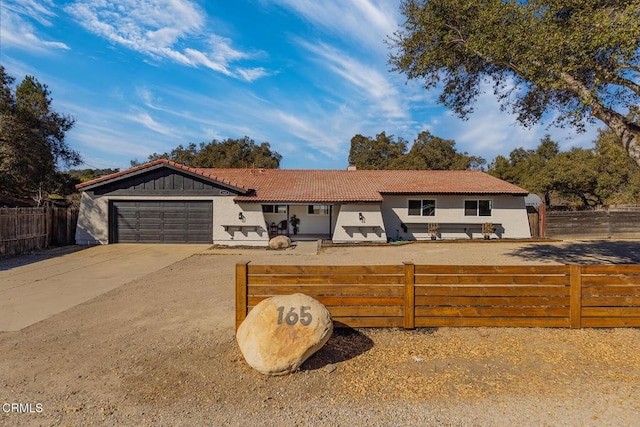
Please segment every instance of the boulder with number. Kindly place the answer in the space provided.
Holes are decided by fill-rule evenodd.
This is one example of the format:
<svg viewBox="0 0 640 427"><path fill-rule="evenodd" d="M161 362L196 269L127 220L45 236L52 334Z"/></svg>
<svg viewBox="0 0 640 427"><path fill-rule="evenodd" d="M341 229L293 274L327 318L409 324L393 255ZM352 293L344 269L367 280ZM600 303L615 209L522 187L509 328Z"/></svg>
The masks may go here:
<svg viewBox="0 0 640 427"><path fill-rule="evenodd" d="M238 329L236 335L237 342L246 361L253 368L264 374L271 375L283 375L296 371L304 361L321 348L329 339L333 330L333 324L329 311L320 303L311 297L301 294L296 294L285 296L275 296L262 301L251 310Z"/></svg>

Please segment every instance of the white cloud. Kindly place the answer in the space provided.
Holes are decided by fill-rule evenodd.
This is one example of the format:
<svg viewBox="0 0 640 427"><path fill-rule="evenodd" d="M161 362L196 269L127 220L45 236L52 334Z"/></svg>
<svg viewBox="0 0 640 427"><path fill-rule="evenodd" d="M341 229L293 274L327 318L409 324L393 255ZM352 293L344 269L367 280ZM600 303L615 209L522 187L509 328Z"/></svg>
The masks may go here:
<svg viewBox="0 0 640 427"><path fill-rule="evenodd" d="M527 149L534 149L545 135L549 134L554 141L558 142L563 151L573 146L588 147L597 136L597 126L588 126L586 133L578 133L572 128L549 127L548 123L553 122L553 117L549 117L544 124L540 123L527 129L518 123L515 115L505 111L501 111L499 103L493 92L493 88L488 82L481 86L481 92L474 105L474 112L465 120L460 119L449 111L439 117L432 117L432 133L438 136L454 139L458 150L485 157L489 162L497 155L507 156L514 149L520 147Z"/></svg>
<svg viewBox="0 0 640 427"><path fill-rule="evenodd" d="M234 71L232 64L238 61L251 58L251 54L233 48L231 40L221 36L207 32L207 17L203 9L190 0L120 0L116 2L106 2L102 0L77 1L66 7L66 11L75 17L85 29L116 44L149 56L155 59L168 59L184 65L194 67L203 66L231 77L251 81L268 74L265 70L251 72L243 68ZM206 42L201 42L204 33Z"/></svg>
<svg viewBox="0 0 640 427"><path fill-rule="evenodd" d="M128 115L127 118L132 121L141 124L147 128L153 131L164 135L171 136L177 135L175 131L169 127L159 123L155 120L146 112L139 112L138 114L132 115Z"/></svg>
<svg viewBox="0 0 640 427"><path fill-rule="evenodd" d="M81 149L81 152L87 152L86 148L91 148L94 153L101 153L106 156L112 157L116 152L118 156L129 156L132 158L139 158L146 159L148 155L157 150L157 146L146 145L140 142L146 139L130 129L121 129L108 125L103 126L87 121L80 121L68 135L68 139L75 147ZM118 167L124 167L121 160Z"/></svg>
<svg viewBox="0 0 640 427"><path fill-rule="evenodd" d="M49 18L53 18L57 15L49 8L54 6L53 1L49 0L35 1L37 0L18 0L20 1L5 0L2 4L4 10L20 15L27 16L37 21L42 25L49 26L53 25Z"/></svg>
<svg viewBox="0 0 640 427"><path fill-rule="evenodd" d="M166 56L164 50L170 48L180 38L199 31L204 23L204 16L197 6L187 1L151 1L121 0L117 2L105 2L98 0L91 0L86 2L77 2L71 5L67 6L66 10L80 21L79 23L87 29L113 42L144 53L161 56Z"/></svg>
<svg viewBox="0 0 640 427"><path fill-rule="evenodd" d="M19 2L15 2L8 0L5 1L0 8L0 41L4 48L10 46L40 53L45 53L49 52L51 48L55 49L70 50L69 46L62 42L45 40L40 37L37 30L30 21L36 21L40 24L46 26L51 26L52 24L50 20L56 16L52 9L53 3L49 1L45 1L41 3L37 3L31 0L26 0Z"/></svg>
<svg viewBox="0 0 640 427"><path fill-rule="evenodd" d="M151 90L146 87L136 87L136 92L147 108L158 109L160 108L156 106L157 100L155 96Z"/></svg>
<svg viewBox="0 0 640 427"><path fill-rule="evenodd" d="M228 88L223 96L208 96L203 93L197 94L178 88L163 86L152 90L147 88L138 91L144 103L170 116L191 123L189 135L180 134L181 142L190 137L196 142L202 141L205 137L235 138L247 135L258 141L269 141L274 149L285 155L285 160L294 160L310 151L317 152L318 157L333 163L337 160L345 159L349 141L359 128L361 117L350 109L342 106L329 109L310 100L289 97L264 99L256 96L247 89ZM186 106L186 111L175 106Z"/></svg>
<svg viewBox="0 0 640 427"><path fill-rule="evenodd" d="M317 56L317 63L325 67L359 90L367 99L368 111L374 110L390 118L400 118L407 117L407 113L401 103L401 96L395 85L382 74L379 69L364 64L353 57L339 50L321 43L314 44L299 40L299 44ZM350 95L342 94L345 98Z"/></svg>
<svg viewBox="0 0 640 427"><path fill-rule="evenodd" d="M264 0L291 10L300 15L307 20L323 28L333 35L340 35L344 39L359 45L364 45L364 49L386 55L388 49L384 43L385 38L393 33L398 28L399 6L399 1L377 0L326 0L322 1L312 0Z"/></svg>
<svg viewBox="0 0 640 427"><path fill-rule="evenodd" d="M341 138L330 132L324 127L324 123L316 119L312 120L307 120L297 115L282 111L275 111L269 114L275 121L278 127L282 127L288 134L305 141L308 146L312 147L326 156L333 159L337 159L340 148L342 142Z"/></svg>
<svg viewBox="0 0 640 427"><path fill-rule="evenodd" d="M259 67L257 68L237 68L236 71L245 81L251 82L269 74L263 67Z"/></svg>

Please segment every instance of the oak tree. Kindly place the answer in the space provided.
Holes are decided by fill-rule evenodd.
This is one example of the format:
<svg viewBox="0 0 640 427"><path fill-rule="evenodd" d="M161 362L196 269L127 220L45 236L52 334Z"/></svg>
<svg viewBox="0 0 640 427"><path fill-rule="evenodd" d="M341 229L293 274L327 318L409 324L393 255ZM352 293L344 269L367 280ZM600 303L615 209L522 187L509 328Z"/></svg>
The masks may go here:
<svg viewBox="0 0 640 427"><path fill-rule="evenodd" d="M470 155L466 152L458 152L455 146L455 141L441 138L433 135L427 131L423 131L417 137L408 151L407 142L401 138L395 139L393 135L387 135L383 131L374 138L357 134L351 140L349 162L360 169L394 170L448 170L481 169L486 162L482 157Z"/></svg>
<svg viewBox="0 0 640 427"><path fill-rule="evenodd" d="M70 148L65 140L66 132L72 128L75 122L73 117L55 112L51 106L52 101L47 85L41 84L34 76L26 76L17 87L13 89L14 78L6 73L4 67L0 65L0 193L18 197L31 197L39 203L48 195L64 185L68 177L61 175L59 168L66 166L74 166L81 163L80 154Z"/></svg>
<svg viewBox="0 0 640 427"><path fill-rule="evenodd" d="M627 113L640 99L640 0L403 0L400 11L406 20L390 40L391 49L390 62L396 71L402 72L410 79L422 79L426 89L442 89L438 100L464 118L472 113L474 101L482 91L484 82L491 82L503 109L512 109L520 123L529 126L555 114L553 122L558 125L571 125L582 131L587 122L602 121L615 133L620 144L634 161L640 166L640 125L627 117Z"/></svg>
<svg viewBox="0 0 640 427"><path fill-rule="evenodd" d="M357 134L351 139L351 143L349 155L349 163L354 165L359 169L366 169L379 170L392 169L391 163L399 160L405 153L407 149L407 144L402 138L394 139L393 135L388 135L384 132L382 132L374 138Z"/></svg>
<svg viewBox="0 0 640 427"><path fill-rule="evenodd" d="M258 145L253 139L246 137L237 139L228 138L222 141L213 140L207 144L203 142L198 145L190 142L186 147L180 145L170 151L161 154L154 153L148 157L148 162L160 159L166 159L192 167L209 168L279 168L282 157L277 151L272 151L269 142L264 142ZM136 160L132 160L131 165L136 166L141 163Z"/></svg>
<svg viewBox="0 0 640 427"><path fill-rule="evenodd" d="M484 158L470 155L466 152L461 152L457 151L455 141L441 138L433 135L427 131L422 131L414 141L409 152L400 159L392 164L392 169L416 169L420 170L424 169L435 170L458 170L481 169L486 162Z"/></svg>

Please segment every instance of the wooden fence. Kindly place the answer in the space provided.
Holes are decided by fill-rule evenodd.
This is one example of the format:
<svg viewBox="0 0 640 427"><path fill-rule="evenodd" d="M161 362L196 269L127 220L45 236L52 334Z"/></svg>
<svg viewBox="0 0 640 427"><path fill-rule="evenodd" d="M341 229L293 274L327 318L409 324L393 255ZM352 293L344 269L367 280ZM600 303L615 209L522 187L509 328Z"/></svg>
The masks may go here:
<svg viewBox="0 0 640 427"><path fill-rule="evenodd" d="M303 293L316 299L328 308L337 327L402 327L406 328L456 326L537 327L640 327L640 265L584 265L489 266L415 265L323 266L254 265L240 262L236 267L236 329L250 310L261 301L271 296Z"/></svg>
<svg viewBox="0 0 640 427"><path fill-rule="evenodd" d="M577 211L547 211L545 223L545 237L553 238L562 237L607 238L640 238L640 208L610 208L601 210Z"/></svg>
<svg viewBox="0 0 640 427"><path fill-rule="evenodd" d="M75 232L78 216L78 209L51 207L41 207L39 208L0 208L0 256L13 255L29 251L43 249L50 246L57 246L75 244Z"/></svg>

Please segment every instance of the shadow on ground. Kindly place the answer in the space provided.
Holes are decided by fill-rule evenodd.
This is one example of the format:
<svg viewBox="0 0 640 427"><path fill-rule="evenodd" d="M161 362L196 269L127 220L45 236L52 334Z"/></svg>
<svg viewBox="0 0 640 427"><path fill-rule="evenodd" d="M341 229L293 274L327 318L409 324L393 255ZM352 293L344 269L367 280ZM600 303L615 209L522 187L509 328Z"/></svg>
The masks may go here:
<svg viewBox="0 0 640 427"><path fill-rule="evenodd" d="M578 242L573 242L562 245L528 245L515 250L509 254L529 261L539 260L542 261L550 261L568 264L572 263L589 264L636 264L640 263L640 241L582 241Z"/></svg>
<svg viewBox="0 0 640 427"><path fill-rule="evenodd" d="M374 344L372 340L361 332L355 329L347 328L338 328L334 330L332 335L326 344L317 352L313 355L302 365L301 370L313 370L320 369L328 365L349 360L371 349Z"/></svg>
<svg viewBox="0 0 640 427"><path fill-rule="evenodd" d="M0 257L0 271L6 271L15 268L45 260L58 257L89 248L92 246L74 245L69 245L67 246L55 247L14 255L4 257Z"/></svg>

